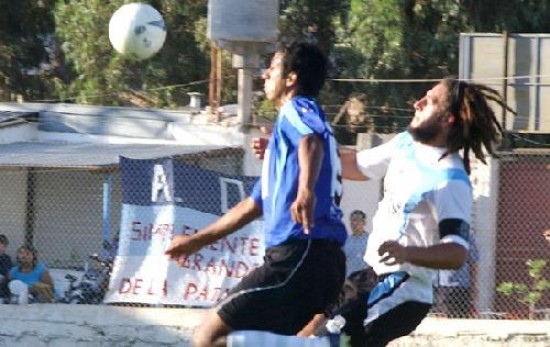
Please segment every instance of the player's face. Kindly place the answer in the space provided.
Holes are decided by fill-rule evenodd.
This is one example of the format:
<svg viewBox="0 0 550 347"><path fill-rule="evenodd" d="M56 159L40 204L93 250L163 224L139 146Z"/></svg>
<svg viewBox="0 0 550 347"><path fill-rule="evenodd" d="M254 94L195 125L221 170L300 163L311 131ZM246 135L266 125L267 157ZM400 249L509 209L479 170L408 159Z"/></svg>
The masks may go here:
<svg viewBox="0 0 550 347"><path fill-rule="evenodd" d="M415 115L408 128L409 132L416 138L422 142L427 142L434 139L442 130L443 124L442 119L445 115L443 102L445 99L447 91L445 85L440 83L426 93L424 97L414 103Z"/></svg>
<svg viewBox="0 0 550 347"><path fill-rule="evenodd" d="M283 60L284 56L282 52L278 52L274 54L271 63L268 69L267 68L262 76L264 80L264 90L267 99L273 102L276 106L280 106L281 102L284 98L286 91L286 79L283 75Z"/></svg>
<svg viewBox="0 0 550 347"><path fill-rule="evenodd" d="M350 218L350 224L353 234L357 235L361 235L364 231L365 223L366 225L365 220L362 216L358 215L351 215Z"/></svg>

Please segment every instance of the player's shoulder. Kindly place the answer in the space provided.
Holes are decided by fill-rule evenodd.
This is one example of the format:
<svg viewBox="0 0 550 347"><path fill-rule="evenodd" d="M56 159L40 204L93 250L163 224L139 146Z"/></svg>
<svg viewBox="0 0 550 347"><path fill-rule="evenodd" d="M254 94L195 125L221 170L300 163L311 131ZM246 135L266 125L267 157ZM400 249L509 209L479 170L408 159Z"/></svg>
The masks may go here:
<svg viewBox="0 0 550 347"><path fill-rule="evenodd" d="M302 133L312 132L321 133L327 131L325 115L322 109L314 98L305 97L301 96L297 96L285 103L281 109L282 122L286 122L294 128L298 129Z"/></svg>

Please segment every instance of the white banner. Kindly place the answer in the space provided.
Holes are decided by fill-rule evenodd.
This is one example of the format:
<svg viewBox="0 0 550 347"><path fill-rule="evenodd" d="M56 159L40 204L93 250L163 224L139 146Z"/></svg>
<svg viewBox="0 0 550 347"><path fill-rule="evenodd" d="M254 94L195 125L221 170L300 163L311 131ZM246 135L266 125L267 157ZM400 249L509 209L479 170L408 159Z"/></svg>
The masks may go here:
<svg viewBox="0 0 550 347"><path fill-rule="evenodd" d="M131 192L123 197L123 201L118 253L115 259L109 290L104 299L104 303L134 303L197 306L211 306L228 290L235 285L249 272L263 262L264 248L262 229L262 221L254 222L239 231L204 248L187 258L182 268L169 261L164 252L174 235L184 234L190 235L217 219L216 209L229 208L227 196L228 191L222 187L229 178L204 170L213 179L218 179L219 195L213 196L205 193L205 198L215 204L216 208L201 208L210 212L180 206L187 204L183 200L175 204L154 204L142 205L140 199L155 195L137 191L144 178L150 187L160 181L153 179L156 170L137 170L136 165L166 165L166 158L163 164L142 160L131 161L132 165L128 167L128 159L124 159L127 165L123 165L123 184L125 192L131 188ZM163 181L170 187L165 192L165 196L181 196L187 192L174 190L172 183L180 177L189 179L189 172L177 173L178 167L174 166L174 180L167 179ZM195 196L189 204L199 208L204 205L204 201L196 202L201 198ZM145 177L136 178L135 172L141 172ZM208 179L202 176L193 178L201 181ZM124 169L132 171L124 177ZM244 190L239 189L239 195L245 194ZM168 161L169 167L175 163ZM204 182L204 184L212 184L215 182ZM181 188L186 185L175 185Z"/></svg>

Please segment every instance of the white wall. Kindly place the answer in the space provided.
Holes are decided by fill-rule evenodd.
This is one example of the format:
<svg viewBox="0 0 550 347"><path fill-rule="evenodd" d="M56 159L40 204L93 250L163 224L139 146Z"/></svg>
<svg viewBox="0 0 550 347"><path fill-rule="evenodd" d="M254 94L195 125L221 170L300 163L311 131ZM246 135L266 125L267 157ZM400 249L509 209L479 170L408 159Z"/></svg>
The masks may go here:
<svg viewBox="0 0 550 347"><path fill-rule="evenodd" d="M6 234L10 243L8 247L7 252L13 259L17 248L23 243L24 239L26 216L26 195L27 173L26 169L20 168L0 169L1 180L0 178L0 217L1 223L0 234Z"/></svg>
<svg viewBox="0 0 550 347"><path fill-rule="evenodd" d="M344 191L341 205L344 215L344 221L349 234L351 232L351 228L349 220L350 213L355 210L361 210L367 214L367 230L370 234L372 230L372 219L377 208L378 201L380 200L381 194L381 180L355 181L343 180L344 185L343 187Z"/></svg>
<svg viewBox="0 0 550 347"><path fill-rule="evenodd" d="M103 217L103 184L106 177L106 173L95 173L90 171L59 169L39 169L35 171L34 205L35 213L34 232L34 244L38 251L40 260L45 261L49 267L67 266L69 261L78 259L81 266L91 253L101 253L102 247ZM120 206L121 202L118 173L112 181L113 187L111 199L111 229L113 233L117 232L120 220ZM72 267L80 264L71 263Z"/></svg>
<svg viewBox="0 0 550 347"><path fill-rule="evenodd" d="M474 203L471 230L475 238L479 253L479 257L477 279L477 284L478 291L476 301L476 310L481 313L493 311L493 300L495 292L496 273L495 268L495 257L497 225L499 178L499 164L498 160L487 158L487 166L477 160L472 161L472 172L470 176L473 187Z"/></svg>
<svg viewBox="0 0 550 347"><path fill-rule="evenodd" d="M25 141L31 141L36 139L38 132L38 127L37 123L29 123L25 124L21 124L7 127L0 130L0 144L4 144Z"/></svg>

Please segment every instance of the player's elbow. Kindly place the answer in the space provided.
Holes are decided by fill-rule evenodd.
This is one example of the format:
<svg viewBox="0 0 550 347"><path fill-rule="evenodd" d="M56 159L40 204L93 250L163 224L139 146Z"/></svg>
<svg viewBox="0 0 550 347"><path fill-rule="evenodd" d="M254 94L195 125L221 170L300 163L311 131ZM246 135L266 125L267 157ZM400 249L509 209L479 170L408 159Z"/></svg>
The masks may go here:
<svg viewBox="0 0 550 347"><path fill-rule="evenodd" d="M467 249L462 246L458 245L453 245L454 247L453 246L452 252L449 252L448 263L449 269L455 270L459 269L463 266L466 261L468 253Z"/></svg>

